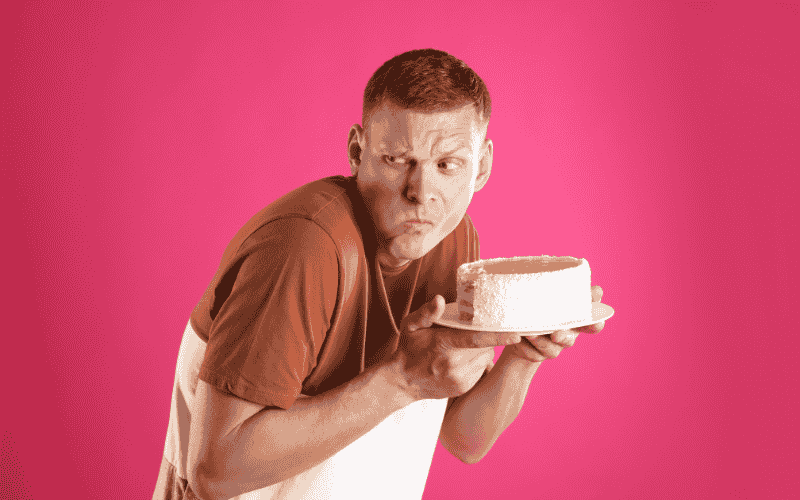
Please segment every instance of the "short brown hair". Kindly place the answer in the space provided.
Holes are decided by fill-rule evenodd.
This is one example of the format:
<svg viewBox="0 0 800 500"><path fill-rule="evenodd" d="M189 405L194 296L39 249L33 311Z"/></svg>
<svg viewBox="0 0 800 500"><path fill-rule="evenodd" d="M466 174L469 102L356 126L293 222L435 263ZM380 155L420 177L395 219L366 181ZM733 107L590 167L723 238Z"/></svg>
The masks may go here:
<svg viewBox="0 0 800 500"><path fill-rule="evenodd" d="M374 110L387 101L406 109L413 109L425 112L442 112L473 103L481 119L488 123L491 113L491 101L487 87L481 78L461 60L443 51L432 49L420 49L409 51L396 56L384 63L372 76L368 82L364 93L362 113L362 126L367 127L367 121Z"/></svg>

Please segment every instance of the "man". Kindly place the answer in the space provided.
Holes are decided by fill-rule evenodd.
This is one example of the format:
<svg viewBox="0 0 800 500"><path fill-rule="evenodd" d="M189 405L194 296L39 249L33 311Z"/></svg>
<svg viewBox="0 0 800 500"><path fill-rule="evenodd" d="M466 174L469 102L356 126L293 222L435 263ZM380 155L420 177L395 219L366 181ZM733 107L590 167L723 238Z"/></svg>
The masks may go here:
<svg viewBox="0 0 800 500"><path fill-rule="evenodd" d="M489 94L482 80L461 61L439 50L416 50L394 57L375 72L365 89L362 124L352 126L347 143L353 177L332 177L305 185L266 207L243 227L228 245L217 273L191 317L180 347L165 454L154 498L226 499L421 498L437 439L463 462L478 462L517 415L538 365L574 342L578 329L522 339L518 334L458 331L432 325L456 298L455 273L459 265L479 259L477 233L466 213L473 194L485 185L491 172L493 145L485 136L491 111ZM508 345L493 368L493 346ZM600 331L601 323L579 331ZM601 291L595 286L593 300L599 300Z"/></svg>

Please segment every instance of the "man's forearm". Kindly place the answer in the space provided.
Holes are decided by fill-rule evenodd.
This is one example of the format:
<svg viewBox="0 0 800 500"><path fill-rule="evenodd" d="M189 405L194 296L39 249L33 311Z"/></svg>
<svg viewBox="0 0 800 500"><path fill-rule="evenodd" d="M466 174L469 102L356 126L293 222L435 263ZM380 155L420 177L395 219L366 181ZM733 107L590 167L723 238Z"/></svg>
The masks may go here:
<svg viewBox="0 0 800 500"><path fill-rule="evenodd" d="M244 422L226 439L223 463L208 486L225 498L273 485L292 477L326 460L373 428L392 413L412 403L414 399L401 389L402 379L395 364L384 364L366 371L346 384L317 396L297 399L290 409L263 409Z"/></svg>
<svg viewBox="0 0 800 500"><path fill-rule="evenodd" d="M470 391L456 399L445 415L440 436L443 446L455 456L466 463L475 463L485 456L503 431L510 425L517 416L522 407L531 381L540 364L507 355L505 350L493 368Z"/></svg>

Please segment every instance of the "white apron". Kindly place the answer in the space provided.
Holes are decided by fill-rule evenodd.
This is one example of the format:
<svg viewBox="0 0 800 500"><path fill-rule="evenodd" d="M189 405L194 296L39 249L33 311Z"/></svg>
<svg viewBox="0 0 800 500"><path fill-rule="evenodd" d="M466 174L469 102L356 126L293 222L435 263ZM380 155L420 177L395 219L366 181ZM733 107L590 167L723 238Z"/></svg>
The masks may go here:
<svg viewBox="0 0 800 500"><path fill-rule="evenodd" d="M370 431L323 463L281 483L234 497L234 500L318 500L388 499L409 500L421 498L436 445L448 399L421 400L393 413ZM174 467L174 473L186 480L191 413L201 365L204 357L206 345L194 331L190 322L184 332L177 361L163 464L153 499L167 498L160 490L166 480L166 468L170 465Z"/></svg>

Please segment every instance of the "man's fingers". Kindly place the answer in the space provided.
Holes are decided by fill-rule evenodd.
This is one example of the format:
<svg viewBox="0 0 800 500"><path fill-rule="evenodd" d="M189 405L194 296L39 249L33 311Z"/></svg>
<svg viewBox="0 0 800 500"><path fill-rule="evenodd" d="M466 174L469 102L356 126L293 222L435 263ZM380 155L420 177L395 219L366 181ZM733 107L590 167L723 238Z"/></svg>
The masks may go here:
<svg viewBox="0 0 800 500"><path fill-rule="evenodd" d="M592 302L601 302L602 297L603 295L603 291L601 287L599 286L592 286L591 289Z"/></svg>
<svg viewBox="0 0 800 500"><path fill-rule="evenodd" d="M600 332L604 327L606 321L600 321L600 322L593 324L575 328L571 331L582 333L588 333L592 334Z"/></svg>
<svg viewBox="0 0 800 500"><path fill-rule="evenodd" d="M544 356L551 359L557 357L558 355L564 347L551 340L550 336L545 335L539 336L527 337L527 339L536 349L540 353Z"/></svg>
<svg viewBox="0 0 800 500"><path fill-rule="evenodd" d="M518 333L485 332L461 330L449 330L441 334L445 337L441 339L453 347L462 348L481 348L501 346L518 343L522 340Z"/></svg>
<svg viewBox="0 0 800 500"><path fill-rule="evenodd" d="M422 328L429 328L432 326L433 322L439 319L445 310L445 299L440 295L436 295L436 297L417 310L414 315L410 316L406 328L407 330L412 332Z"/></svg>
<svg viewBox="0 0 800 500"><path fill-rule="evenodd" d="M466 337L462 337L464 343L463 347L474 348L478 348L502 346L519 343L521 339L520 335L516 333L512 333L508 332L504 333L498 332L471 332Z"/></svg>
<svg viewBox="0 0 800 500"><path fill-rule="evenodd" d="M549 335L552 342L567 347L573 346L577 337L578 333L573 330L559 330Z"/></svg>
<svg viewBox="0 0 800 500"><path fill-rule="evenodd" d="M528 338L525 340L514 346L517 350L521 351L525 358L530 361L537 362L541 362L549 358L542 354L536 349Z"/></svg>

